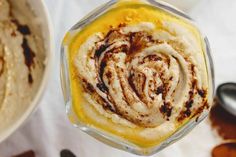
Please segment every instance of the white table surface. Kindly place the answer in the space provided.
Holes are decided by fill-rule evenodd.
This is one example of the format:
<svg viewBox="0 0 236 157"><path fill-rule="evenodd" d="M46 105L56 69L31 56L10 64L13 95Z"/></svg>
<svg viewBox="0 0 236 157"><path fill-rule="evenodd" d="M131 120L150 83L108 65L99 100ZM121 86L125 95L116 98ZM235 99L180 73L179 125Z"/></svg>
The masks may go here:
<svg viewBox="0 0 236 157"><path fill-rule="evenodd" d="M136 157L134 155L112 148L95 140L91 137L72 126L69 122L65 114L64 103L60 87L59 72L59 49L61 40L66 30L70 28L74 24L90 11L100 4L107 0L45 0L50 12L54 27L56 50L56 59L53 73L50 82L37 111L12 135L0 145L0 157L9 157L14 154L20 153L27 150L32 149L36 152L37 157L59 157L60 150L65 148L73 151L77 157ZM210 43L215 66L216 85L225 82L232 81L236 81L236 0L203 0L188 13L200 24L204 33L208 36ZM208 120L205 120L183 139L167 148L154 156L159 157L210 157L210 150L219 141L212 133Z"/></svg>

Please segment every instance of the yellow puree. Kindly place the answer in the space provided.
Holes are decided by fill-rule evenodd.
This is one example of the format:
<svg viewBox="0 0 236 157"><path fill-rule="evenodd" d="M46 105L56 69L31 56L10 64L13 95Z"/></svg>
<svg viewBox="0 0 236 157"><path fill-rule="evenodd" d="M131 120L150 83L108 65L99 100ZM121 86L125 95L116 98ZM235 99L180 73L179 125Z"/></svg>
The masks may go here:
<svg viewBox="0 0 236 157"><path fill-rule="evenodd" d="M110 30L111 26L116 28L120 23L125 23L129 25L136 24L142 22L151 22L156 25L156 29L166 29L162 27L162 21L166 21L175 22L185 27L193 33L198 40L200 45L202 40L198 31L195 27L186 21L170 14L166 12L154 7L147 4L142 3L136 0L132 0L128 2L121 1L115 6L100 17L84 28L80 31L67 34L64 40L64 45L68 45L69 61L68 59L69 65L71 88L72 100L73 108L79 120L83 123L87 125L117 136L125 139L141 147L149 147L157 145L164 140L170 136L170 133L157 139L146 139L139 134L144 128L139 127L131 128L120 125L115 123L99 114L83 97L82 93L82 89L79 81L76 75L76 69L74 65L74 60L78 51L80 47L88 38L90 36L97 32L101 32L106 33ZM72 122L74 120L71 118Z"/></svg>

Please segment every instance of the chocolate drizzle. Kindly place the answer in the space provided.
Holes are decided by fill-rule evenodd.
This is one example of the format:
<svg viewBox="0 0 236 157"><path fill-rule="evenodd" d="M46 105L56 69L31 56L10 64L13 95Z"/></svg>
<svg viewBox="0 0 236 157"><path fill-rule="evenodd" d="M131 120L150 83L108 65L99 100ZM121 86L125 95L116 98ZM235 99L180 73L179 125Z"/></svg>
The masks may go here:
<svg viewBox="0 0 236 157"><path fill-rule="evenodd" d="M129 37L130 47L128 53L129 54L137 53L143 49L144 48L145 48L147 43L150 38L151 37L147 38L144 37L148 36L144 33L146 32L131 32L130 34L129 32L128 39Z"/></svg>
<svg viewBox="0 0 236 157"><path fill-rule="evenodd" d="M202 89L198 89L198 94L203 98L207 97L206 96L206 90Z"/></svg>
<svg viewBox="0 0 236 157"><path fill-rule="evenodd" d="M23 41L21 46L22 46L25 59L25 63L26 65L29 69L29 71L34 64L34 60L35 54L30 47L26 38L23 38Z"/></svg>
<svg viewBox="0 0 236 157"><path fill-rule="evenodd" d="M177 119L178 121L182 121L187 118L191 116L192 112L191 114L191 108L194 102L195 91L197 91L197 79L194 77L196 77L195 70L194 71L195 67L192 63L190 66L190 67L193 78L191 82L191 88L188 94L188 98L189 97L187 101L185 103L185 109L180 112L180 114Z"/></svg>
<svg viewBox="0 0 236 157"><path fill-rule="evenodd" d="M162 84L161 86L158 87L156 91L157 96L158 95L162 93L163 93L164 89Z"/></svg>
<svg viewBox="0 0 236 157"><path fill-rule="evenodd" d="M96 87L97 86L102 92L104 92L108 91L108 89L105 85L104 83L97 83Z"/></svg>
<svg viewBox="0 0 236 157"><path fill-rule="evenodd" d="M168 118L172 115L171 114L173 108L170 104L169 102L167 103L163 103L165 104L160 107L160 112L164 114L167 118L168 121L170 119Z"/></svg>
<svg viewBox="0 0 236 157"><path fill-rule="evenodd" d="M0 56L0 77L4 71L4 62L5 64L4 58Z"/></svg>
<svg viewBox="0 0 236 157"><path fill-rule="evenodd" d="M31 33L31 32L28 26L26 25L24 25L20 24L18 20L14 19L11 21L17 25L17 30L23 35L30 35Z"/></svg>
<svg viewBox="0 0 236 157"><path fill-rule="evenodd" d="M28 68L29 73L28 75L29 77L28 76L28 81L31 85L33 83L33 79L31 71L31 69L34 64L34 60L35 54L31 49L25 36L23 39L22 45L21 45L23 49L24 59L25 57L25 63Z"/></svg>
<svg viewBox="0 0 236 157"><path fill-rule="evenodd" d="M199 90L196 74L196 69L190 58L186 57L183 52L185 47L181 43L175 44L173 39L170 46L178 46L179 44L181 48L175 47L174 48L179 55L174 55L164 48L168 42L152 37L153 30L149 32L144 30L139 31L129 32L123 30L126 25L120 25L116 28L112 28L101 40L94 42L92 56L90 56L91 62L88 63L94 63L96 72L90 72L96 77L94 82L89 83L86 78L86 74L82 71L80 74L85 84L84 87L91 95L93 99L107 111L115 113L121 117L137 125L144 127L155 127L161 124L159 119L161 116L163 121L170 120L175 107L176 91L183 92L175 88L179 88L180 82L187 85L185 93L180 93L178 97L184 97L182 110L181 110L179 115L175 115L175 117L179 122L194 115L200 114L206 107L207 102L205 99L207 92L206 90ZM174 72L168 72L174 69L177 70L179 75L183 75L183 69L180 68L185 68L189 75L189 79L175 75ZM201 97L202 101L204 100L203 105L193 110L193 105L200 103L194 99L196 96ZM187 65L172 65L175 64L181 64L179 60L184 60ZM77 68L83 71L82 66L80 64ZM149 47L153 49L148 50ZM177 58L181 56L183 58ZM158 48L154 46L159 46Z"/></svg>
<svg viewBox="0 0 236 157"><path fill-rule="evenodd" d="M95 92L95 90L92 84L86 82L88 81L84 80L83 79L83 83L84 87L88 92L93 93Z"/></svg>
<svg viewBox="0 0 236 157"><path fill-rule="evenodd" d="M103 51L104 52L107 48L109 46L104 44L102 45L97 49L96 49L95 53L95 57L99 58Z"/></svg>
<svg viewBox="0 0 236 157"><path fill-rule="evenodd" d="M141 96L137 90L133 81L134 75L135 74L131 74L128 79L129 84L132 89L138 97L142 97Z"/></svg>
<svg viewBox="0 0 236 157"><path fill-rule="evenodd" d="M28 68L28 80L29 84L32 84L33 82L33 78L31 70L34 65L34 62L35 54L31 48L30 47L28 41L27 36L31 34L30 28L26 25L22 25L18 20L14 19L11 21L16 24L17 28L17 31L21 33L23 36L23 40L21 45L22 47L25 60L25 64ZM14 37L15 32L13 32L12 34Z"/></svg>

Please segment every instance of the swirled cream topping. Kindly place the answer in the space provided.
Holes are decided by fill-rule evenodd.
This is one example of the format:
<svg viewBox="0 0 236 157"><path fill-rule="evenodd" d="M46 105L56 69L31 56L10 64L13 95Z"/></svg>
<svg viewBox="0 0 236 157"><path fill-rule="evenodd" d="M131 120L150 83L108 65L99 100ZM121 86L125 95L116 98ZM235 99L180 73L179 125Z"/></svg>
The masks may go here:
<svg viewBox="0 0 236 157"><path fill-rule="evenodd" d="M121 25L117 28L111 29L107 34L97 33L93 35L81 46L75 59L75 64L78 71L78 75L82 82L85 90L86 97L91 103L100 113L105 115L110 114L115 114L133 124L144 127L154 127L158 126L166 121L179 121L191 116L192 111L199 107L206 102L207 87L206 86L206 76L202 68L198 64L197 48L194 44L194 40L191 42L183 36L173 35L169 32L162 30L155 30L155 26L151 23L145 22L131 26ZM166 28L171 27L171 24L166 24ZM99 106L103 107L102 111Z"/></svg>
<svg viewBox="0 0 236 157"><path fill-rule="evenodd" d="M184 20L173 16L163 11L148 5L132 1L128 3L122 3L112 9L97 19L77 33L68 34L65 39L65 43L68 43L70 71L72 98L73 106L78 117L83 123L122 138L128 141L144 147L154 146L167 138L192 118L197 118L203 111L209 107L209 97L211 97L211 83L208 76L208 69L206 61L205 47L200 34L196 27Z"/></svg>

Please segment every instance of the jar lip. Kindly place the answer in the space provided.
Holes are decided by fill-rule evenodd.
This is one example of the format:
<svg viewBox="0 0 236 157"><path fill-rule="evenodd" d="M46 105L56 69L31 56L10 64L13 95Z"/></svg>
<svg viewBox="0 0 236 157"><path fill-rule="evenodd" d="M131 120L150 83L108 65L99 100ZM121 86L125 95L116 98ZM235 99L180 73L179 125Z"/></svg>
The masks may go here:
<svg viewBox="0 0 236 157"><path fill-rule="evenodd" d="M93 10L84 17L78 22L71 27L67 32L74 31L82 28L99 17L101 15L106 12L110 9L117 4L121 2L120 0L111 0L106 3L100 6ZM184 12L179 9L168 3L163 1L149 0L138 0L141 2L146 2L150 5L156 7L165 11L169 13L179 17L185 20L186 20L198 28L195 24L193 19L188 15ZM127 1L134 1L132 0L124 0Z"/></svg>
<svg viewBox="0 0 236 157"><path fill-rule="evenodd" d="M172 143L180 139L193 129L196 125L206 118L208 114L208 110L201 114L197 122L194 118L189 120L186 124L183 125L170 136L165 140L158 145L152 147L144 148L138 146L130 142L119 139L114 136L107 133L98 129L88 126L77 119L73 109L71 101L72 101L70 86L69 72L67 63L68 59L66 47L67 45L62 44L61 49L61 84L64 95L65 102L66 106L66 112L73 125L78 128L90 135L103 142L114 147L134 154L141 155L152 155L160 151ZM204 56L208 63L207 68L208 73L209 71L209 82L212 82L212 89L214 89L214 68L210 49L208 40L206 36L200 31L198 26L196 25L194 20L189 16L183 12L171 5L165 2L153 0L143 0L153 6L168 12L169 13L188 21L191 24L198 29L200 35L205 46L205 51ZM110 0L110 1L102 5L96 9L91 12L77 23L70 28L68 32L72 33L80 31L83 27L87 25L109 10L112 7L116 4L120 2L120 0ZM213 93L209 95L213 100L213 95L214 91L211 92ZM133 0L126 0L131 1Z"/></svg>

